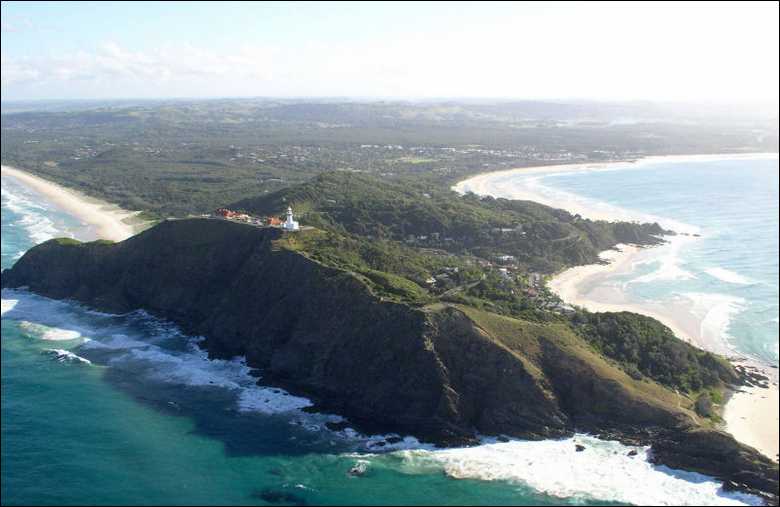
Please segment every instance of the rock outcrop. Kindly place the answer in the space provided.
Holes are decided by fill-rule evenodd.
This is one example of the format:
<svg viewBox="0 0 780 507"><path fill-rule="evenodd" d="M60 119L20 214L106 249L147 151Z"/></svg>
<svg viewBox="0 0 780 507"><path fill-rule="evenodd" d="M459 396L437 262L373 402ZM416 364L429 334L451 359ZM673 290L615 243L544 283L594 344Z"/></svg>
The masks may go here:
<svg viewBox="0 0 780 507"><path fill-rule="evenodd" d="M355 274L321 264L284 245L282 232L218 220L191 219L168 221L120 243L52 240L30 249L11 269L2 272L2 287L23 287L47 297L76 300L105 312L126 312L140 308L178 324L186 333L205 336L203 345L214 358L245 356L250 367L262 369L264 383L271 382L313 399L318 406L344 415L358 426L408 433L445 445L469 443L479 434L540 439L569 435L578 430L604 433L637 442L653 442L657 461L712 474L746 489L777 495L777 466L753 450L739 444L726 434L698 428L689 406L681 408L677 395L653 382L633 379L593 350L564 324L538 324L505 317L467 307L439 304L423 307L382 300Z"/></svg>

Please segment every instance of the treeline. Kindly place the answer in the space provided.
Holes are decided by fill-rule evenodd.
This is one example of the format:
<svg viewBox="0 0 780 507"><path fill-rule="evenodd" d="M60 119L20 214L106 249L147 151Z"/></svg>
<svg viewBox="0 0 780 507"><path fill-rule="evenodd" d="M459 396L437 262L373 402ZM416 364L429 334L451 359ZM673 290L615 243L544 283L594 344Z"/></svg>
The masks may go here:
<svg viewBox="0 0 780 507"><path fill-rule="evenodd" d="M389 181L359 173L331 172L323 174L304 184L234 203L231 207L259 215L278 214L291 204L305 223L364 237L396 241L420 248L433 248L460 255L472 255L492 261L503 258L528 270L550 273L567 266L597 262L598 253L619 243L656 244L662 241L658 236L667 233L656 224L611 223L584 219L566 212L528 201L516 201L471 195L461 196L452 191L439 189L422 183Z"/></svg>
<svg viewBox="0 0 780 507"><path fill-rule="evenodd" d="M777 150L777 126L764 120L741 120L726 127L715 121L692 120L675 112L656 110L649 106L515 102L485 103L429 103L318 101L280 101L257 99L88 103L68 105L50 104L51 110L3 105L15 113L2 114L2 163L29 170L63 184L132 209L143 210L164 217L206 212L234 201L295 185L322 173L339 169L366 172L388 180L423 181L439 188L479 171L545 164L637 158L649 154ZM665 123L654 121L660 114L671 119Z"/></svg>
<svg viewBox="0 0 780 507"><path fill-rule="evenodd" d="M739 383L739 378L729 363L720 357L695 347L677 338L670 329L655 319L641 315L628 312L612 313L598 313L580 312L573 319L575 330L602 354L620 363L631 376L637 379L648 377L664 385L676 388L686 392L697 392L703 389Z"/></svg>

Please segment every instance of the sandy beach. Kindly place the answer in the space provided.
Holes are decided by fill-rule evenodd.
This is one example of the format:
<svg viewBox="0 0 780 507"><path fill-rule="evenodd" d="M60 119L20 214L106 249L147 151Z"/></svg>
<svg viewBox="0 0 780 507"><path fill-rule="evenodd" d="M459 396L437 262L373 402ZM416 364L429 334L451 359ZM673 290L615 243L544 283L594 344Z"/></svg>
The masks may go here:
<svg viewBox="0 0 780 507"><path fill-rule="evenodd" d="M136 217L140 212L127 211L109 203L87 196L16 168L5 166L1 166L2 178L12 178L16 181L44 195L48 201L74 216L92 228L97 238L117 241L121 241L144 229L147 224Z"/></svg>
<svg viewBox="0 0 780 507"><path fill-rule="evenodd" d="M520 187L504 185L508 181L520 174L527 176L542 176L553 173L581 171L607 171L636 169L649 164L663 162L697 162L715 160L745 160L778 157L778 153L751 153L747 154L730 154L718 155L714 154L651 156L636 160L563 164L518 168L483 173L463 180L452 186L452 190L461 193L472 192L479 195L495 195L500 192L502 197L520 200L529 200L553 207L563 209L593 220L658 222L664 227L680 233L694 234L700 232L697 227L677 221L636 212L627 213L624 209L605 203L582 199L575 195L564 192L558 192L553 196L545 194L537 190L531 178L531 184Z"/></svg>
<svg viewBox="0 0 780 507"><path fill-rule="evenodd" d="M491 182L518 174L540 174L587 170L617 170L635 167L660 162L689 162L723 160L745 160L771 158L778 158L778 153L746 153L742 154L702 154L649 156L634 160L575 163L522 167L482 173L460 181L451 188L459 193L472 192L479 194L485 194L479 190L485 190L489 188ZM539 198L536 194L529 194Z"/></svg>
<svg viewBox="0 0 780 507"><path fill-rule="evenodd" d="M547 286L567 303L583 307L593 312L628 311L652 317L669 327L678 337L706 350L733 357L735 352L725 347L722 342L702 332L700 321L693 313L689 302L682 300L674 306L646 303L641 305L628 301L621 289L604 283L606 277L632 270L632 263L639 262L643 253L649 249L628 245L618 245L619 250L610 250L602 253L601 258L609 263L573 267L564 271L550 281ZM744 388L730 396L723 410L725 429L740 441L757 449L767 456L776 460L780 451L778 383L777 371L755 362L745 361L749 365L761 369L770 379L770 389L754 388Z"/></svg>
<svg viewBox="0 0 780 507"><path fill-rule="evenodd" d="M719 337L707 332L691 301L681 299L672 306L645 302L639 304L628 299L621 285L609 282L610 277L631 271L657 248L679 248L687 242L696 241L696 237L680 235L669 239L669 243L660 247L645 248L629 245L618 245L616 250L603 251L600 256L605 263L574 267L557 274L547 286L567 303L582 307L594 312L629 311L653 317L667 326L679 337L700 348L731 357L735 354ZM637 214L626 215L623 210L578 199L574 197L552 201L547 195L534 192L534 184L507 188L504 183L516 175L542 175L556 172L624 170L659 161L676 162L733 159L777 158L778 154L746 154L742 155L707 155L651 157L632 162L589 163L522 168L482 174L460 182L452 188L457 191L535 201L597 220L629 220L658 221L663 226L689 235L699 231L689 225ZM724 428L740 441L757 449L776 461L779 445L777 370L751 361L752 366L759 367L770 379L770 389L753 388L740 390L730 397L723 410Z"/></svg>
<svg viewBox="0 0 780 507"><path fill-rule="evenodd" d="M647 248L642 248L632 245L617 245L618 250L608 250L600 254L600 258L608 263L573 267L554 277L548 284L548 288L566 302L586 309L593 312L608 312L631 311L652 317L666 325L679 337L704 349L721 349L721 353L731 353L726 349L722 349L718 343L705 341L697 332L698 322L683 308L678 308L674 311L659 305L655 308L648 305L639 305L629 302L620 288L604 284L604 279L612 275L630 272L634 263L638 261Z"/></svg>
<svg viewBox="0 0 780 507"><path fill-rule="evenodd" d="M769 389L755 388L745 388L744 391L734 393L726 405L723 414L727 429L731 433L740 441L757 449L773 459L777 460L778 447L777 442L780 419L778 408L780 401L778 388L775 384Z"/></svg>

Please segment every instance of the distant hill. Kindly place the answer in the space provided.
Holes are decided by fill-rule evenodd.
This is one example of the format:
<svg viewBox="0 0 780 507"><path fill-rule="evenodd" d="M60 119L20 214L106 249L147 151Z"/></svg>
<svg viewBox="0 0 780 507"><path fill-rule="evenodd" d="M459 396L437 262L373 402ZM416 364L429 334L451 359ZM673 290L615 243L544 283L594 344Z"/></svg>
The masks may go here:
<svg viewBox="0 0 780 507"><path fill-rule="evenodd" d="M2 103L2 163L23 169L123 207L164 217L203 213L235 201L302 183L324 172L343 169L368 173L385 179L442 188L475 173L519 167L614 160L632 160L650 155L713 153L774 152L778 151L777 111L718 108L709 103L703 111L676 104L474 100L370 101L316 98L300 100L248 99L152 100Z"/></svg>

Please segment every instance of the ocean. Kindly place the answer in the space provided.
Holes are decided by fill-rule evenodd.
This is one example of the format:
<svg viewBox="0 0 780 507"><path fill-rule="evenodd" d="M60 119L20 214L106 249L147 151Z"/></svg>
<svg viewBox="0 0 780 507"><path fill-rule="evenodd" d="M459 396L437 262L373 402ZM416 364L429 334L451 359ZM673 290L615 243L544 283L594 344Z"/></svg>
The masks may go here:
<svg viewBox="0 0 780 507"><path fill-rule="evenodd" d="M699 159L650 159L638 164L618 164L574 170L507 174L491 180L489 186L496 194L509 197L528 194L538 196L543 202L579 212L584 216L599 218L607 216L636 221L656 221L666 228L682 233L663 246L646 250L630 268L598 280L599 285L619 290L632 305L685 309L698 324L698 333L719 352L732 356L744 356L768 365L778 365L779 268L778 225L778 158L769 156L764 158L722 159L703 157Z"/></svg>
<svg viewBox="0 0 780 507"><path fill-rule="evenodd" d="M580 434L568 439L537 442L484 440L484 445L463 449L435 449L404 436L388 445L383 435L366 436L352 430L330 431L324 424L341 420L336 414L307 414L308 400L257 383L242 360L210 361L197 346L198 337L185 336L174 326L139 311L118 315L96 312L72 302L51 300L20 290L2 292L2 501L3 505L42 504L230 504L243 505L306 504L587 505L620 504L673 505L758 504L752 496L723 492L717 482L701 475L650 465L646 447L635 458L627 455L632 448ZM55 236L90 238L95 236L84 224L47 203L43 197L4 177L2 183L2 268L10 267L29 247ZM730 270L705 281L727 283L722 277L751 281L731 287L749 308L748 288L765 280L761 271L708 262L706 266ZM762 340L760 325L749 342L757 355L773 353ZM555 185L585 185L577 175L559 175ZM753 308L771 322L774 310L776 337L777 289L774 285L774 309ZM697 275L682 256L678 266ZM356 467L365 472L357 477L348 472ZM586 451L575 452L575 443L585 445ZM636 283L640 292L652 284ZM740 322L735 311L730 322ZM631 178L629 172L612 175ZM761 245L750 243L752 253ZM745 326L757 324L746 317ZM643 266L649 275L654 266Z"/></svg>

